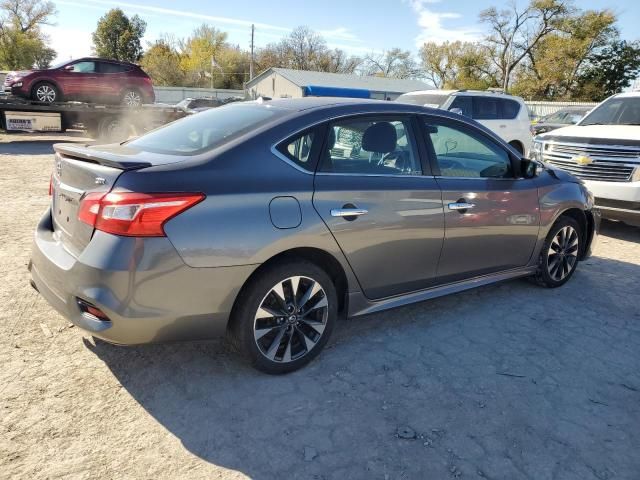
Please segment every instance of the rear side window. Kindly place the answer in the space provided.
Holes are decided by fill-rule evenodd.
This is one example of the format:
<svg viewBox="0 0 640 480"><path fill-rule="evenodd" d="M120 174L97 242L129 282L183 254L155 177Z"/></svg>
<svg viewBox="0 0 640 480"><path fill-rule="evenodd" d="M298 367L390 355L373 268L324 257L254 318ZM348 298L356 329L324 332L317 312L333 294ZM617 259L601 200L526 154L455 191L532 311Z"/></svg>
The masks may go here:
<svg viewBox="0 0 640 480"><path fill-rule="evenodd" d="M131 147L146 151L164 154L185 155L193 155L212 150L244 134L277 117L285 114L286 110L278 109L268 105L260 105L253 103L235 103L223 107L207 110L195 115L189 116L160 128L127 143Z"/></svg>
<svg viewBox="0 0 640 480"><path fill-rule="evenodd" d="M277 146L277 148L284 156L306 170L312 171L314 167L311 162L313 149L318 138L316 131L312 130L298 135L291 139L289 139Z"/></svg>
<svg viewBox="0 0 640 480"><path fill-rule="evenodd" d="M413 138L409 118L384 116L379 118L371 117L364 117L340 121L329 125L325 149L322 156L321 171L329 173L375 175L421 175L422 173Z"/></svg>
<svg viewBox="0 0 640 480"><path fill-rule="evenodd" d="M98 68L100 73L124 73L132 69L125 65L111 63L105 62L98 62Z"/></svg>
<svg viewBox="0 0 640 480"><path fill-rule="evenodd" d="M515 119L520 111L520 104L514 100L506 99L500 99L499 102L501 109L501 119Z"/></svg>
<svg viewBox="0 0 640 480"><path fill-rule="evenodd" d="M477 97L473 97L473 113L472 118L478 120L492 120L515 119L520 111L520 104L514 100L495 97L488 97L481 96Z"/></svg>

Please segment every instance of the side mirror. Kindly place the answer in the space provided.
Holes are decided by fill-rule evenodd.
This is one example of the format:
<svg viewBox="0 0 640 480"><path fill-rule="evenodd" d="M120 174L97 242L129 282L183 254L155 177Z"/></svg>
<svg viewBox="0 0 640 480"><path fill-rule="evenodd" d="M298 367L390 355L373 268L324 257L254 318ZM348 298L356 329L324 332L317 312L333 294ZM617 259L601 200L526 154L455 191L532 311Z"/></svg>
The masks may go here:
<svg viewBox="0 0 640 480"><path fill-rule="evenodd" d="M528 179L537 177L540 173L544 167L537 161L526 158L522 158L520 162L521 169L521 173L522 177Z"/></svg>
<svg viewBox="0 0 640 480"><path fill-rule="evenodd" d="M74 65L68 65L64 67L63 66L63 70L68 71L74 71Z"/></svg>
<svg viewBox="0 0 640 480"><path fill-rule="evenodd" d="M463 115L463 110L460 108L455 107L450 109L449 110L449 111L456 114Z"/></svg>

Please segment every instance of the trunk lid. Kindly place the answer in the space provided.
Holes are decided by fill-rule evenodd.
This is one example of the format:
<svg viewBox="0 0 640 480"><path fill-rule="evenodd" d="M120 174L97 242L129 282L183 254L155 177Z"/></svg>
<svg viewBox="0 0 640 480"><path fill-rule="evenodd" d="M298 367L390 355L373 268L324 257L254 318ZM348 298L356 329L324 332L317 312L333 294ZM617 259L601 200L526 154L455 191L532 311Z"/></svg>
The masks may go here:
<svg viewBox="0 0 640 480"><path fill-rule="evenodd" d="M82 222L78 218L80 203L86 194L96 192L110 192L120 175L126 171L139 169L155 165L175 162L177 157L166 157L155 155L152 160L143 152L127 148L120 145L93 147L74 144L58 144L54 146L55 153L52 180L52 218L54 234L57 238L72 255L78 256L90 241L93 234L93 227Z"/></svg>

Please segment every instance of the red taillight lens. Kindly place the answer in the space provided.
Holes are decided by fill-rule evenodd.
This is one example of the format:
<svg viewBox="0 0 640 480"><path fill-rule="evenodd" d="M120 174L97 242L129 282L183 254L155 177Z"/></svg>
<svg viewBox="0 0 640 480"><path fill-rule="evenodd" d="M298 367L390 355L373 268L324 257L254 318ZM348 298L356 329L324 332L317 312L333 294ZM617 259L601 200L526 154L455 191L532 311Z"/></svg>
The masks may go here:
<svg viewBox="0 0 640 480"><path fill-rule="evenodd" d="M113 192L111 193L89 193L81 202L78 216L81 221L90 225L99 230L109 233L126 236L166 236L162 226L170 219L205 199L205 195L200 193L170 193L152 194L121 192Z"/></svg>
<svg viewBox="0 0 640 480"><path fill-rule="evenodd" d="M50 179L49 186L49 190L48 192L49 196L52 196L53 192L53 174L51 174Z"/></svg>

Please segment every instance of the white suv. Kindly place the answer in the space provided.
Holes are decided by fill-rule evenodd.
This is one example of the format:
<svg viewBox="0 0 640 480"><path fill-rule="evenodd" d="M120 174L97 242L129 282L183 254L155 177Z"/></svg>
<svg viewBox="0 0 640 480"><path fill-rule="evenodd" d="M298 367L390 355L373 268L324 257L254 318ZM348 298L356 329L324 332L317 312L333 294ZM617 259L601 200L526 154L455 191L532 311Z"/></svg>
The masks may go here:
<svg viewBox="0 0 640 480"><path fill-rule="evenodd" d="M532 138L530 128L530 121L528 109L522 98L492 91L446 90L433 89L429 90L409 92L399 96L396 101L453 111L474 119L491 130L524 155L529 152Z"/></svg>
<svg viewBox="0 0 640 480"><path fill-rule="evenodd" d="M540 160L565 170L584 180L586 185L595 197L595 203L599 207L604 218L620 220L632 225L640 226L640 91L614 95L597 106L575 125L551 131L535 137L532 150L532 158Z"/></svg>

